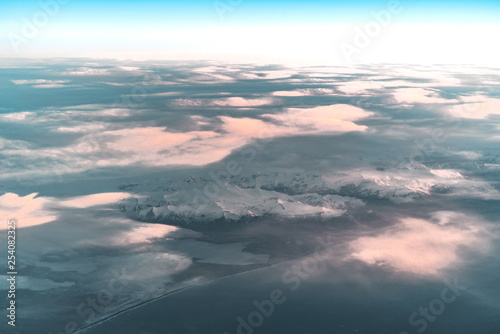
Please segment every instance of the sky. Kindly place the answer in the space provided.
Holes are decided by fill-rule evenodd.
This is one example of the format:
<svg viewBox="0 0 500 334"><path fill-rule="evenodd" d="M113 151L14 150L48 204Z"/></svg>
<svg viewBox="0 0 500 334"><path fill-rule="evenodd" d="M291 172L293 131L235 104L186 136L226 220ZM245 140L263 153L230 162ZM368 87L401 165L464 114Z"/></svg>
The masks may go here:
<svg viewBox="0 0 500 334"><path fill-rule="evenodd" d="M160 59L175 60L219 60L233 62L277 63L291 65L334 65L350 63L460 63L490 65L497 63L496 44L492 37L500 33L500 3L496 1L348 1L281 1L213 0L181 2L173 1L99 1L57 0L31 1L3 1L0 5L0 58L14 58L85 57L142 60Z"/></svg>

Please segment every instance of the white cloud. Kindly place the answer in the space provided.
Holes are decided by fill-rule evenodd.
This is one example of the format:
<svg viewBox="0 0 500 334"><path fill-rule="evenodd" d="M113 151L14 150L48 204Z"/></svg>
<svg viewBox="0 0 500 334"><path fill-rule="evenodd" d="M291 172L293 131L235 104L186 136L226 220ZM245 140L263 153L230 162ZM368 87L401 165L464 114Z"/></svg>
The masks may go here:
<svg viewBox="0 0 500 334"><path fill-rule="evenodd" d="M352 131L362 131L366 130L366 126L357 125L353 121L367 117L373 114L360 108L348 105L339 104L312 108L289 108L284 112L276 114L265 114L261 116L267 121L257 119L245 118L236 118L224 116L218 117L224 122L223 129L235 136L247 138L266 138L290 136L309 134L341 133ZM272 120L272 123L266 120Z"/></svg>
<svg viewBox="0 0 500 334"><path fill-rule="evenodd" d="M120 200L131 196L127 193L103 193L71 198L59 201L51 197L37 197L38 193L34 193L21 197L14 193L6 193L0 197L0 216L16 220L16 228L22 228L44 224L56 220L59 214L57 209L61 207L80 208L87 208L95 206L106 205L118 202ZM7 229L3 225L0 229Z"/></svg>
<svg viewBox="0 0 500 334"><path fill-rule="evenodd" d="M427 87L436 87L440 86L455 87L461 85L461 80L453 76L455 73L462 73L462 68L456 69L439 66L398 66L389 68L387 74L393 77L398 78L405 77L409 79L425 79L431 82L427 83L422 83L419 84ZM419 83L412 83L418 86Z"/></svg>
<svg viewBox="0 0 500 334"><path fill-rule="evenodd" d="M16 219L16 228L28 227L43 224L54 220L58 217L54 212L49 209L49 206L52 202L50 198L42 197L36 197L38 193L34 193L21 197L13 193L6 193L0 197L0 216L9 219ZM6 225L3 223L0 229L6 229Z"/></svg>
<svg viewBox="0 0 500 334"><path fill-rule="evenodd" d="M65 80L56 80L36 79L32 79L26 80L12 80L10 81L18 85L35 84L42 85L47 84L62 84L70 82L71 81Z"/></svg>
<svg viewBox="0 0 500 334"><path fill-rule="evenodd" d="M403 100L399 102L409 99L408 102L415 101L421 103L442 103L424 98L428 95L433 95L434 91L428 90L423 90L424 88L458 86L461 84L461 80L452 76L452 72L443 71L440 67L424 66L420 68L418 66L408 67L391 66L384 68L384 76L371 76L367 77L362 80L352 80L336 84L339 90L347 94L368 94L370 90L380 90L390 88L401 88L396 92ZM461 73L457 69L454 73ZM453 102L451 99L446 102ZM423 78L426 82L421 82Z"/></svg>
<svg viewBox="0 0 500 334"><path fill-rule="evenodd" d="M380 89L384 88L384 82L370 81L365 80L361 81L353 80L355 81L350 81L338 85L338 89L342 92L346 94L359 94L366 93L369 91L367 90L376 89Z"/></svg>
<svg viewBox="0 0 500 334"><path fill-rule="evenodd" d="M315 124L318 129L323 128L329 128L328 123L334 122L351 121L359 120L373 115L374 114L357 107L345 104L334 104L336 105L314 107L312 108L289 108L286 113L276 114L271 115L269 114L264 116L285 122L292 122L292 124L303 125Z"/></svg>
<svg viewBox="0 0 500 334"><path fill-rule="evenodd" d="M107 205L118 202L120 200L125 198L130 197L130 194L122 192L115 193L101 193L75 197L69 199L63 200L58 201L58 205L67 207L78 208L86 208L99 205Z"/></svg>
<svg viewBox="0 0 500 334"><path fill-rule="evenodd" d="M77 125L69 127L64 126L58 127L54 131L60 132L81 133L95 132L96 131L103 130L107 127L106 126L105 124L97 124L94 123L90 124Z"/></svg>
<svg viewBox="0 0 500 334"><path fill-rule="evenodd" d="M181 79L178 81L184 82L195 83L199 84L202 83L209 84L227 82L233 82L236 80L232 77L227 75L221 74L207 73L203 73L205 74L201 74L193 76L188 79Z"/></svg>
<svg viewBox="0 0 500 334"><path fill-rule="evenodd" d="M177 106L188 107L212 106L223 107L253 107L271 105L279 104L281 102L279 100L270 98L253 98L253 99L238 97L227 97L229 98L215 99L178 99L173 101L172 103Z"/></svg>
<svg viewBox="0 0 500 334"><path fill-rule="evenodd" d="M238 79L243 79L248 80L257 79L261 80L263 79L267 80L282 79L289 78L297 73L296 71L284 70L275 70L273 71L258 71L260 72L252 71L247 71L239 73L237 76Z"/></svg>
<svg viewBox="0 0 500 334"><path fill-rule="evenodd" d="M466 96L461 98L462 103L458 105L453 106L448 109L451 115L455 117L459 117L471 119L484 119L491 115L500 115L500 99L486 97L484 96Z"/></svg>
<svg viewBox="0 0 500 334"><path fill-rule="evenodd" d="M140 67L128 66L118 66L114 67L104 68L92 67L99 64L88 64L92 66L86 66L78 67L65 71L59 73L60 75L67 76L112 76L110 75L119 76L128 76L126 77L135 76L148 76L151 72L151 70L141 69Z"/></svg>
<svg viewBox="0 0 500 334"><path fill-rule="evenodd" d="M436 214L432 217L439 222L436 224L428 220L411 218L404 219L393 228L372 237L361 237L351 242L349 246L352 253L349 258L359 260L371 265L386 267L396 271L421 275L437 275L443 270L452 265L456 265L463 261L461 249L465 248L479 252L488 250L488 239L484 224L476 218L462 214L441 212Z"/></svg>
<svg viewBox="0 0 500 334"><path fill-rule="evenodd" d="M438 176L442 178L449 179L463 179L464 177L458 172L454 170L432 170L431 168L430 172L433 174Z"/></svg>
<svg viewBox="0 0 500 334"><path fill-rule="evenodd" d="M328 88L310 88L308 89L303 89L287 91L276 91L271 94L274 96L281 96L285 97L290 96L305 96L326 95L335 95L336 93L334 89Z"/></svg>
<svg viewBox="0 0 500 334"><path fill-rule="evenodd" d="M87 67L83 67L72 70L59 73L62 75L73 76L105 76L113 74L111 73L113 72L108 69L95 68Z"/></svg>
<svg viewBox="0 0 500 334"><path fill-rule="evenodd" d="M178 230L178 228L169 225L157 224L150 224L133 222L139 226L135 226L132 230L124 232L118 235L114 238L112 242L118 244L125 246L128 246L132 244L147 243L151 243L155 239L164 239L168 234Z"/></svg>
<svg viewBox="0 0 500 334"><path fill-rule="evenodd" d="M124 117L130 115L131 110L126 108L111 108L103 106L99 108L96 104L96 106L82 106L68 107L53 109L48 109L37 112L29 111L8 113L0 115L0 120L11 122L27 123L57 121L65 121L69 123L78 123L72 127L64 126L59 126L54 129L55 131L66 132L79 132L86 131L83 129L96 130L102 126L102 124L96 124L96 118L105 117ZM93 118L86 124L74 121L76 118Z"/></svg>
<svg viewBox="0 0 500 334"><path fill-rule="evenodd" d="M35 85L31 86L34 88L57 88L70 87L72 86L61 84L46 84L42 85Z"/></svg>
<svg viewBox="0 0 500 334"><path fill-rule="evenodd" d="M262 119L219 116L219 122L205 122L207 126L212 126L212 130L180 132L174 132L162 127L140 127L103 131L84 135L75 142L65 147L56 147L40 149L22 149L10 148L3 153L33 160L40 159L53 161L62 167L57 169L60 174L81 172L90 168L109 166L125 166L133 164L141 164L153 166L176 165L203 165L220 160L236 149L245 145L258 138L272 138L311 134L327 134L366 130L366 126L357 125L354 121L367 117L373 114L357 107L339 104L335 105L311 108L291 108L281 113L262 115ZM57 127L54 131L73 132L96 131L100 128L99 124L78 123L73 127ZM54 163L50 166L44 167L40 165L34 171L25 170L12 172L19 176L35 173L42 173L54 174ZM96 116L126 112L124 109L100 110L93 106L89 106L86 113ZM44 114L44 119L37 118L37 121L42 121L55 117L64 117L69 118L78 111L70 109L64 112L49 112ZM192 118L194 124L198 126L203 125L203 120ZM2 177L10 177L5 173ZM248 105L248 100L243 100Z"/></svg>
<svg viewBox="0 0 500 334"><path fill-rule="evenodd" d="M20 122L25 123L23 122L31 121L37 118L37 113L33 112L16 112L14 113L2 114L1 113L0 118L2 121L11 122Z"/></svg>
<svg viewBox="0 0 500 334"><path fill-rule="evenodd" d="M272 95L277 96L304 96L308 95L299 90L295 90L297 91L276 91L272 93Z"/></svg>
<svg viewBox="0 0 500 334"><path fill-rule="evenodd" d="M377 81L373 76L369 78L372 80L353 80L341 83L336 86L343 93L352 95L355 94L369 94L371 90L380 90L390 88L399 88L403 89L422 88L439 86L439 84L427 83L416 82L401 80L396 80L390 77L386 77L393 80L383 80ZM384 79L382 76L378 79Z"/></svg>
<svg viewBox="0 0 500 334"><path fill-rule="evenodd" d="M455 154L463 157L470 160L474 160L478 159L483 156L481 153L472 151L461 151L457 152L452 152Z"/></svg>
<svg viewBox="0 0 500 334"><path fill-rule="evenodd" d="M71 81L65 80L57 80L35 79L30 79L28 80L25 79L21 80L11 80L14 84L19 85L31 85L32 88L54 88L71 87L71 85L66 85L66 84Z"/></svg>
<svg viewBox="0 0 500 334"><path fill-rule="evenodd" d="M438 93L434 90L419 88L399 88L394 91L393 95L397 103L403 104L410 105L418 103L426 104L443 103L456 103L457 100L441 98Z"/></svg>

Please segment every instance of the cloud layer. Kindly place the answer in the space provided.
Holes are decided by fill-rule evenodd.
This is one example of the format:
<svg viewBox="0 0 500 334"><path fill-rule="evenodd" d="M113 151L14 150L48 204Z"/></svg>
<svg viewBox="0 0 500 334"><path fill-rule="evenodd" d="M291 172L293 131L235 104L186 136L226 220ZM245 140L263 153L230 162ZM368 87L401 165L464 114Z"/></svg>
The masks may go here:
<svg viewBox="0 0 500 334"><path fill-rule="evenodd" d="M361 237L350 243L351 258L362 261L370 265L382 266L396 271L421 275L436 275L452 265L458 265L463 261L462 257L465 250L480 252L487 252L489 245L489 237L485 230L485 225L477 218L453 212L434 212L437 222L429 220L410 218L406 218L389 230L372 237Z"/></svg>

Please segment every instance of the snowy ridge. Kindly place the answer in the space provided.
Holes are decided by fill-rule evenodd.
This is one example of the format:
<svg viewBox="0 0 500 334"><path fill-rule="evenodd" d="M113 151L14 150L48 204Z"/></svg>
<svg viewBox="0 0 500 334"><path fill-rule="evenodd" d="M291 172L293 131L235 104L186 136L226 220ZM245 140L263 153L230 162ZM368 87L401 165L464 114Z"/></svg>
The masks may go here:
<svg viewBox="0 0 500 334"><path fill-rule="evenodd" d="M422 197L437 194L470 196L488 199L500 197L496 190L483 181L465 178L458 171L445 169L436 170L425 168L410 170L353 170L322 175L289 170L272 171L233 176L211 173L207 176L202 176L140 184L131 184L120 187L143 195L124 200L121 205L122 210L141 220L176 223L183 222L238 221L244 219L254 219L267 216L290 218L310 217L325 219L342 216L350 210L363 206L366 200L377 198L390 200L396 203L409 202Z"/></svg>

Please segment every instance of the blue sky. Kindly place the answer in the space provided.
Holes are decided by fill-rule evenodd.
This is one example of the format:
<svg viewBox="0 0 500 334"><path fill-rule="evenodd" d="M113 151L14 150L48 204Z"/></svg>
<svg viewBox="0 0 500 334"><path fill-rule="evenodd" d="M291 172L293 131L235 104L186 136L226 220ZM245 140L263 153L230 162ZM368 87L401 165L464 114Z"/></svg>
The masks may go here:
<svg viewBox="0 0 500 334"><path fill-rule="evenodd" d="M185 2L152 0L144 1L114 1L110 0L92 1L65 0L67 4L61 4L62 11L61 15L72 22L97 22L102 27L109 23L128 23L134 25L152 21L159 22L166 25L179 25L218 24L219 19L215 7L217 3L226 4L234 9L226 12L237 19L232 24L279 23L298 20L305 22L316 23L320 21L324 23L330 23L334 21L351 22L364 19L369 12L385 8L390 1L371 0L335 1L266 1L244 0L200 0ZM463 23L472 22L483 22L487 21L496 22L500 11L500 2L486 0L476 1L408 1L400 0L401 5L409 9L405 15L405 20L420 21L436 20L440 22L458 21ZM23 17L28 17L40 8L39 2L48 2L52 0L40 1L2 1L0 16L3 21L14 21Z"/></svg>
<svg viewBox="0 0 500 334"><path fill-rule="evenodd" d="M34 23L35 17L43 21L43 3L53 3L57 0L41 1L2 1L0 8L0 57L74 57L78 56L141 59L199 59L242 60L272 62L301 62L327 65L354 61L418 62L420 58L415 56L416 50L422 50L422 61L439 62L447 61L468 62L489 62L493 60L494 44L488 38L499 32L500 1L399 1L400 11L391 14L390 23L370 38L370 46L361 48L354 44L357 26L362 30L374 20L373 13L389 11L391 1L286 1L212 0L182 2L172 1L61 1L58 5L59 9L44 22L40 21L35 34L26 36L26 22ZM356 53L347 58L345 48L347 44L356 48ZM433 49L434 57L427 55ZM476 49L477 55L469 54Z"/></svg>

